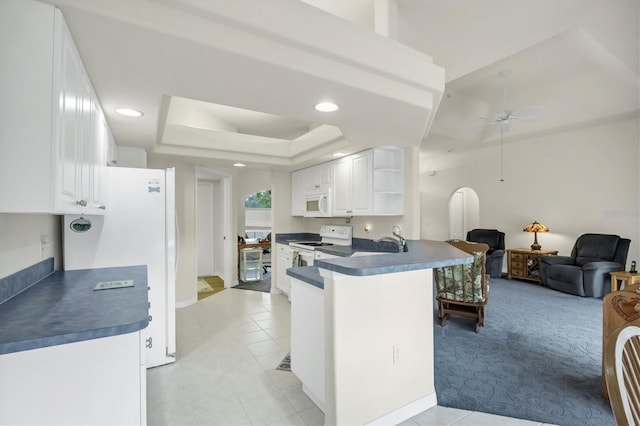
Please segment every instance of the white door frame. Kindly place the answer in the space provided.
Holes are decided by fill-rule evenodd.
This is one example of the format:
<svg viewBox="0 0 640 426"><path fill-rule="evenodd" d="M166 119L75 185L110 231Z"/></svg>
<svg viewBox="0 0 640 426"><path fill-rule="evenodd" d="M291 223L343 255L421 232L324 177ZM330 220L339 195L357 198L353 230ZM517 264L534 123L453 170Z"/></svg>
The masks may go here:
<svg viewBox="0 0 640 426"><path fill-rule="evenodd" d="M232 201L231 197L232 181L231 175L225 172L201 167L196 167L196 189L200 180L217 181L219 190L214 191L214 203L221 203L222 220L214 220L214 234L218 240L222 240L220 245L222 248L217 256L223 260L219 263L222 269L219 273L224 281L226 287L230 287L234 285L233 281L235 276L234 271L235 252L237 251L237 241L232 237L236 235L232 230ZM197 254L197 243L194 241L196 252ZM196 282L193 286L197 286Z"/></svg>

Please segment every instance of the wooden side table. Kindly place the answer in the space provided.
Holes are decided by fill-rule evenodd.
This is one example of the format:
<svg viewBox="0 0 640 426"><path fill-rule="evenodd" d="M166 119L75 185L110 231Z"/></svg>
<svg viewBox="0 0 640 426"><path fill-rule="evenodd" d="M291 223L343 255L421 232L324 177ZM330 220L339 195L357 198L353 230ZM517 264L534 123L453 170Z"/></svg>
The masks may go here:
<svg viewBox="0 0 640 426"><path fill-rule="evenodd" d="M508 273L507 278L510 279L515 278L532 281L539 283L541 282L540 273L540 257L546 255L558 255L558 250L533 250L525 248L519 248L515 249L507 249Z"/></svg>
<svg viewBox="0 0 640 426"><path fill-rule="evenodd" d="M640 274L636 272L637 273L633 273L626 271L619 271L610 273L611 279L611 292L618 291L618 279L622 282L621 290L625 289L628 285L640 284Z"/></svg>

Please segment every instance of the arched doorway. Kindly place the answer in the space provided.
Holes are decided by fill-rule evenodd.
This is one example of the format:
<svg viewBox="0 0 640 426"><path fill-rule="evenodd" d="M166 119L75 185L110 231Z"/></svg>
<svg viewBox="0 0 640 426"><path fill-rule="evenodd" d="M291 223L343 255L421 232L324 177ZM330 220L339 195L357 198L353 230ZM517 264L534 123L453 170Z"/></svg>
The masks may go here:
<svg viewBox="0 0 640 426"><path fill-rule="evenodd" d="M479 198L476 192L472 188L466 187L462 187L455 190L451 195L449 199L449 239L465 239L467 231L479 227Z"/></svg>

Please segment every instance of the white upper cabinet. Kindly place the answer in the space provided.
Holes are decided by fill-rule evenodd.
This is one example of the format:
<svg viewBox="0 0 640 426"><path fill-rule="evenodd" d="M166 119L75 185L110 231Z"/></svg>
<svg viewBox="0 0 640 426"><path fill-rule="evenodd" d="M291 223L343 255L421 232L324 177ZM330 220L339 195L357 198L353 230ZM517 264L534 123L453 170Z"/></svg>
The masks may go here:
<svg viewBox="0 0 640 426"><path fill-rule="evenodd" d="M304 194L323 192L331 189L332 205L332 217L355 216L404 215L404 149L395 147L379 147L360 152L331 162L292 172L292 216L304 216Z"/></svg>
<svg viewBox="0 0 640 426"><path fill-rule="evenodd" d="M0 99L0 212L104 214L105 205L102 199L108 137L109 132L105 132L106 122L93 88L60 11L49 5L26 0L3 0L0 4L0 92L4 94Z"/></svg>
<svg viewBox="0 0 640 426"><path fill-rule="evenodd" d="M305 182L305 175L306 169L302 169L292 173L292 182L291 186L292 190L292 196L291 203L292 213L291 211L292 216L304 216L305 210L304 190Z"/></svg>
<svg viewBox="0 0 640 426"><path fill-rule="evenodd" d="M333 162L329 162L296 171L292 173L292 216L304 216L305 210L305 195L327 192L332 188L333 170Z"/></svg>
<svg viewBox="0 0 640 426"><path fill-rule="evenodd" d="M304 189L305 193L323 192L331 188L332 180L332 169L333 163L329 161L328 163L324 163L304 169Z"/></svg>
<svg viewBox="0 0 640 426"><path fill-rule="evenodd" d="M373 149L373 201L374 215L404 215L404 150L393 147L384 147Z"/></svg>
<svg viewBox="0 0 640 426"><path fill-rule="evenodd" d="M347 216L372 215L372 151L368 150L336 160L334 166L333 209L333 216Z"/></svg>
<svg viewBox="0 0 640 426"><path fill-rule="evenodd" d="M404 149L393 147L385 147L372 149L348 156L336 161L334 165L333 206L333 216L363 216L402 215L404 211Z"/></svg>

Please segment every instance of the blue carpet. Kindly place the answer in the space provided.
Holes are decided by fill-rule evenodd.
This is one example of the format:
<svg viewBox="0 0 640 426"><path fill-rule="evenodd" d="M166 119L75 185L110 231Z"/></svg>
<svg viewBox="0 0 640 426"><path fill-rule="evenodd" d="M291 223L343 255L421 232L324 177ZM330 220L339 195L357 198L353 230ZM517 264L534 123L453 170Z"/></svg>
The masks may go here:
<svg viewBox="0 0 640 426"><path fill-rule="evenodd" d="M435 385L439 405L561 425L615 425L609 402L601 396L602 300L569 295L529 282L491 278L486 323L477 335L474 331L475 323L467 318L449 316L443 328L437 318L437 302L434 311L435 365Z"/></svg>

